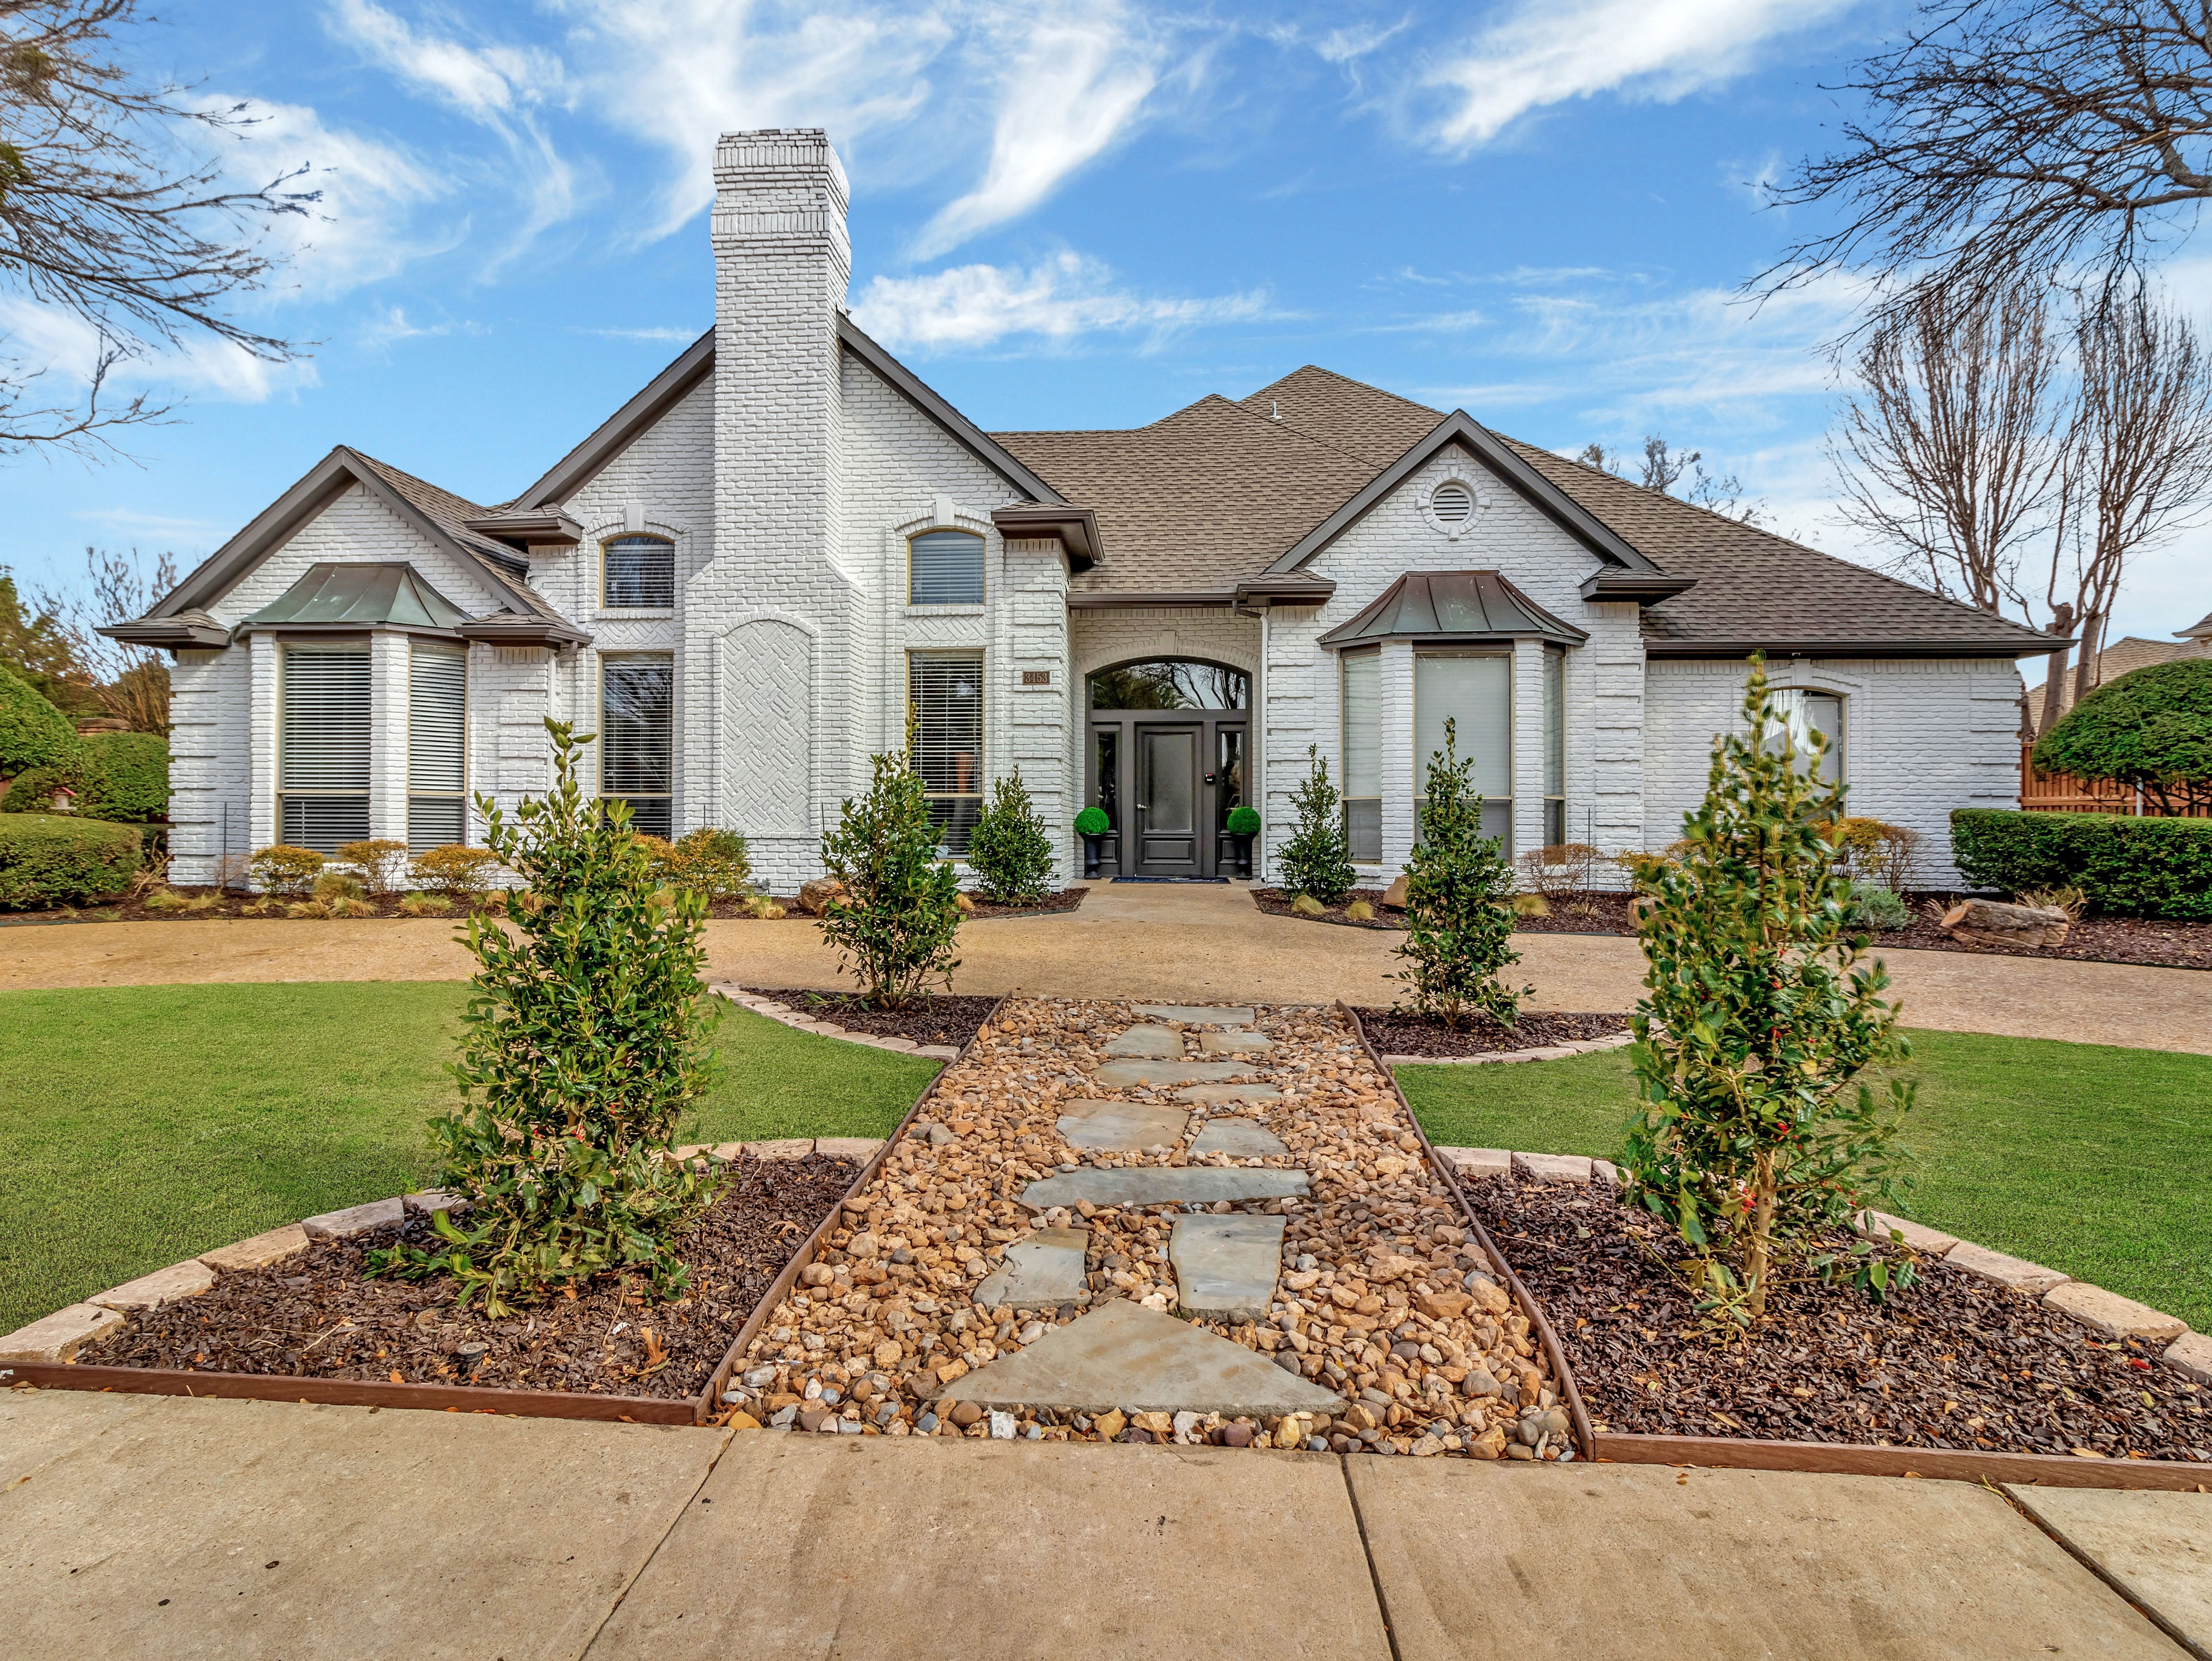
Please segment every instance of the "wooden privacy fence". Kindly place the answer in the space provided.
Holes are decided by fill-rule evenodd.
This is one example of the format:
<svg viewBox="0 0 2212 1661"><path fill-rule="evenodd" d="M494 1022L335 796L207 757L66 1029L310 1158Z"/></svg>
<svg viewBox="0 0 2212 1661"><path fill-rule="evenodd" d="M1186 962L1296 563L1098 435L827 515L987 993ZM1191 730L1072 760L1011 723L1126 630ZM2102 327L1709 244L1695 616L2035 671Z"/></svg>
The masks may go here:
<svg viewBox="0 0 2212 1661"><path fill-rule="evenodd" d="M2033 746L2023 744L2020 757L2020 806L2024 811L2098 813L2151 817L2165 816L2156 800L2128 785L2109 782L2085 780L2069 774L2039 772L2032 761ZM2199 808L2184 816L2212 817L2212 810Z"/></svg>

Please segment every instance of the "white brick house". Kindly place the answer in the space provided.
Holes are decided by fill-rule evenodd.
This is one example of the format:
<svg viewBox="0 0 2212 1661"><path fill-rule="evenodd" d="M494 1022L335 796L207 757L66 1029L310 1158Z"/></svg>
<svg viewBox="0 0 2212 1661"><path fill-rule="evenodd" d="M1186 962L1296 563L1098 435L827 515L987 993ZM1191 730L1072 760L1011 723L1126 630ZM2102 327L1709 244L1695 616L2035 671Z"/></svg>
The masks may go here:
<svg viewBox="0 0 2212 1661"><path fill-rule="evenodd" d="M763 879L782 892L818 870L818 841L879 751L912 746L956 852L990 781L1018 768L1060 841L1063 875L1080 872L1073 816L1087 803L1109 811L1109 873L1208 877L1224 867L1223 823L1239 801L1261 810L1266 862L1314 750L1345 786L1357 860L1384 877L1409 850L1420 761L1452 715L1503 830L1518 849L1568 838L1615 849L1665 845L1702 789L1711 736L1729 724L1752 650L1839 744L1853 808L1927 832L1947 880L1948 810L2014 800L2020 660L2057 642L1323 370L1306 367L1240 402L1212 396L1136 430L982 434L851 322L843 171L821 131L780 130L726 135L716 150L716 326L526 491L485 508L341 447L118 636L173 650L173 873L198 884L277 840L327 848L368 834L428 845L479 834L473 794L511 802L546 785L548 716L600 733L598 785L666 835L714 824L745 833Z"/></svg>

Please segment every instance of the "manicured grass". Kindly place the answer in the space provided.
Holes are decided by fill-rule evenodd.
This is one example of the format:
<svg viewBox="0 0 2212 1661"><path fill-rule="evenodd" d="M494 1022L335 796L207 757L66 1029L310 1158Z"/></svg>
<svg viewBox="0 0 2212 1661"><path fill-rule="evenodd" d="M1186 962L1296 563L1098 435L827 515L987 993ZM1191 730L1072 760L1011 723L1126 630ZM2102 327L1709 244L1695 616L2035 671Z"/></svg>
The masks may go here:
<svg viewBox="0 0 2212 1661"><path fill-rule="evenodd" d="M149 987L0 993L0 1332L126 1279L289 1220L422 1186L434 1169L424 1123L456 1098L442 1064L451 1057L465 989L452 982ZM938 1063L806 1034L732 1008L719 1031L724 1076L678 1136L684 1142L887 1133L933 1075Z"/></svg>
<svg viewBox="0 0 2212 1661"><path fill-rule="evenodd" d="M2212 1323L2212 1057L1974 1034L1916 1031L1908 1074L1919 1081L1918 1102L1905 1138L1918 1156L1905 1215L2000 1250L2026 1257L2156 1306L2206 1331ZM1609 1051L1556 1062L1399 1068L1399 1079L1428 1133L1437 1143L1615 1157L1635 1096L1626 1051Z"/></svg>

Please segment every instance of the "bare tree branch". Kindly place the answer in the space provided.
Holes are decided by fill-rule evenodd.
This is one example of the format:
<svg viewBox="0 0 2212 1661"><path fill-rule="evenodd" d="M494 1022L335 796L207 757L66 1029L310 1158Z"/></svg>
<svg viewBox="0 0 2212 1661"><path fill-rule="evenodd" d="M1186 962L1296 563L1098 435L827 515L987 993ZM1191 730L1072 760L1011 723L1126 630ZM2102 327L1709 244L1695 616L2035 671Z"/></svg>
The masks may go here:
<svg viewBox="0 0 2212 1661"><path fill-rule="evenodd" d="M164 551L148 564L137 549L123 556L87 546L85 590L73 593L41 590L34 601L44 624L67 642L74 658L94 675L103 707L132 730L165 733L170 730L168 668L160 649L121 643L97 632L100 627L143 617L155 602L175 587L179 575L173 554Z"/></svg>

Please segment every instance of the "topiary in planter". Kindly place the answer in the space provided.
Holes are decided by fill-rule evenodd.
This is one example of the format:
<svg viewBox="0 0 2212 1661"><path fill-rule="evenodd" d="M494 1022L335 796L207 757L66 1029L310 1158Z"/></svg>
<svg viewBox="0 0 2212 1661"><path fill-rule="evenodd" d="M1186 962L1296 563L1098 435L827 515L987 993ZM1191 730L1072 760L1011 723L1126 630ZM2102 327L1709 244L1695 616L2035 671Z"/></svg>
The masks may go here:
<svg viewBox="0 0 2212 1661"><path fill-rule="evenodd" d="M1226 819L1224 829L1228 834L1239 837L1255 836L1261 830L1261 819L1256 810L1248 805L1240 805L1231 809Z"/></svg>
<svg viewBox="0 0 2212 1661"><path fill-rule="evenodd" d="M76 816L22 813L0 817L0 909L21 910L76 904L119 895L129 888L142 863L142 837L135 827L81 818Z"/></svg>
<svg viewBox="0 0 2212 1661"><path fill-rule="evenodd" d="M992 800L971 830L967 859L986 897L1000 904L1034 904L1046 893L1055 866L1050 837L1036 812L1017 768L1011 776L996 781Z"/></svg>
<svg viewBox="0 0 2212 1661"><path fill-rule="evenodd" d="M1073 822L1073 828L1078 834L1088 837L1104 835L1110 830L1110 824L1108 816L1103 808L1094 805L1086 806L1079 812Z"/></svg>

